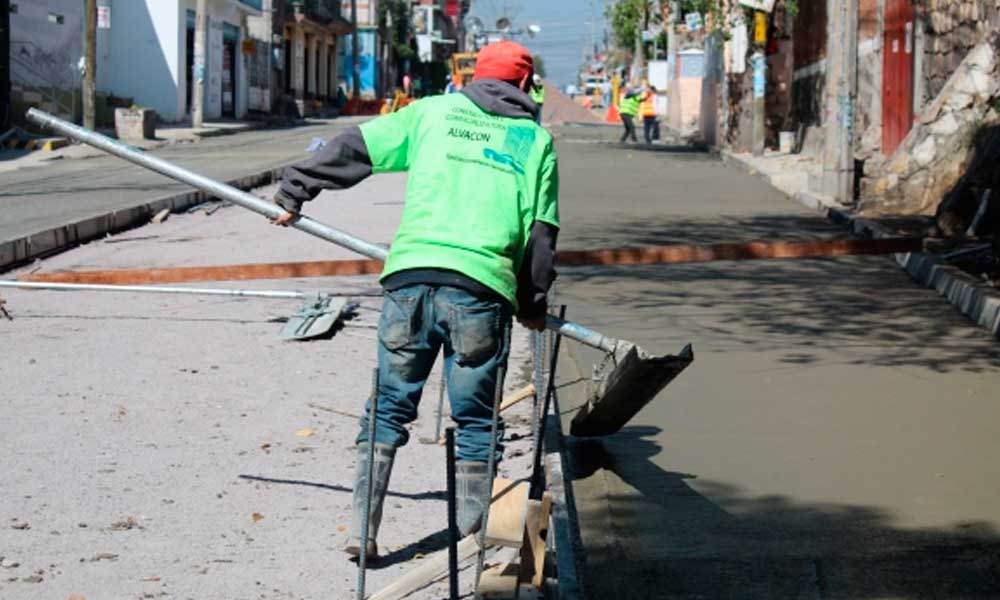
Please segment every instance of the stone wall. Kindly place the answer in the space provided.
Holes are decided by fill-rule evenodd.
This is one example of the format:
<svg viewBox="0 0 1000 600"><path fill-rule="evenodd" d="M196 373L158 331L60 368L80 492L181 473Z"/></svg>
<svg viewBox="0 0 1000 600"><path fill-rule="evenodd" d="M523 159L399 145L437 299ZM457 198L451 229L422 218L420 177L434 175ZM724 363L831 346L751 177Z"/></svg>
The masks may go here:
<svg viewBox="0 0 1000 600"><path fill-rule="evenodd" d="M858 27L859 37L857 80L857 96L854 129L854 143L856 157L861 160L868 160L881 151L882 107L882 88L883 68L882 39L884 23L884 0L861 0Z"/></svg>
<svg viewBox="0 0 1000 600"><path fill-rule="evenodd" d="M916 124L897 151L875 176L862 181L860 210L865 214L933 214L944 197L958 182L968 167L973 153L973 142L977 133L997 119L994 107L1000 99L1000 70L997 66L995 37L975 46L956 67L936 98L921 111Z"/></svg>
<svg viewBox="0 0 1000 600"><path fill-rule="evenodd" d="M930 102L941 92L949 78L971 49L992 32L1000 29L1000 0L916 0L916 12L923 23L925 39L923 62L923 104Z"/></svg>

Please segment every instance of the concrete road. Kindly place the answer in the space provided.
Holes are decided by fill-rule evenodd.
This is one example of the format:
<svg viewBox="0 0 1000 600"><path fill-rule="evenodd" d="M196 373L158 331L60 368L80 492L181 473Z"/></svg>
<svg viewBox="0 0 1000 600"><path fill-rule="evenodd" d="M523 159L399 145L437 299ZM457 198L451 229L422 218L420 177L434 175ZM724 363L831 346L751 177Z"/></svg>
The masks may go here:
<svg viewBox="0 0 1000 600"><path fill-rule="evenodd" d="M142 204L158 197L184 190L188 187L114 157L102 155L93 158L55 161L0 174L0 241L12 240L115 210ZM216 179L226 180L282 166L306 155L305 150L314 137L330 138L339 130L360 121L358 117L316 122L297 127L251 131L234 135L203 139L199 142L171 145L152 151L155 155Z"/></svg>
<svg viewBox="0 0 1000 600"><path fill-rule="evenodd" d="M370 389L381 297L375 277L229 282L215 287L320 290L350 295L361 304L355 317L329 338L300 343L280 341L276 319L294 314L300 302L241 298L47 292L4 290L14 322L0 321L0 469L4 475L0 502L0 598L24 600L81 597L90 599L157 598L202 600L355 598L357 566L341 550L350 520L357 420ZM171 216L169 220L84 245L24 269L52 270L307 260L350 256L347 252L293 230L274 227L256 215L231 206L207 216L201 212ZM446 544L445 451L434 439L440 373L432 374L409 445L397 454L379 540L383 557L369 571L368 592L380 590ZM374 177L349 192L327 193L306 208L307 214L382 243L390 241L400 216L405 176ZM516 479L530 472L530 401L506 414L511 440L501 472ZM522 386L527 355L526 330L515 328L508 389ZM446 585L439 582L411 597L430 600L447 596ZM464 594L471 596L474 566L460 574Z"/></svg>
<svg viewBox="0 0 1000 600"><path fill-rule="evenodd" d="M563 269L558 282L559 297L570 306L569 316L658 352L675 352L692 341L697 360L618 436L577 443L577 493L589 559L588 581L592 598L1000 598L1000 480L995 462L1000 452L1000 346L932 291L919 288L887 257ZM841 231L754 178L704 154L638 151L599 144L617 131L594 129L559 130L563 188L561 248L841 236ZM594 356L569 343L562 373L562 409L568 412L581 398L580 378L588 376Z"/></svg>

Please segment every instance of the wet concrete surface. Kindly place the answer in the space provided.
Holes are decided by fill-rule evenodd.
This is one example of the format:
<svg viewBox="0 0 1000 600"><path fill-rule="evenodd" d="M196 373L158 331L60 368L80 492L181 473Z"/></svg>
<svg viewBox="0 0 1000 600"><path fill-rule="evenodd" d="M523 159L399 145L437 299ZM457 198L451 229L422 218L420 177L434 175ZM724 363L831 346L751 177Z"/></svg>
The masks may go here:
<svg viewBox="0 0 1000 600"><path fill-rule="evenodd" d="M686 342L694 343L696 362L620 433L605 439L576 441L576 491L588 555L587 584L592 598L1000 598L1000 476L994 463L1000 449L1000 346L932 291L918 287L887 257L851 257L834 259L738 262L645 267L563 268L556 287L572 318L658 353L677 352ZM603 144L617 134L611 129L565 128L557 130L562 171L562 248L844 237L844 232L756 179L705 154ZM568 421L580 400L596 354L569 343L561 365L561 407Z"/></svg>

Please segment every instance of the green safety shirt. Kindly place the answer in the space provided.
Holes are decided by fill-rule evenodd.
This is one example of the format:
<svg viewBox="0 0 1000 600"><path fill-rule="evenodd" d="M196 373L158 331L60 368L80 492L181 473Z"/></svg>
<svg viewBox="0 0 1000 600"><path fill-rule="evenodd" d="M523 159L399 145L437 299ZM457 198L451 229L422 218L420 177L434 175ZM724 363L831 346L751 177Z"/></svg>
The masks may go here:
<svg viewBox="0 0 1000 600"><path fill-rule="evenodd" d="M503 117L486 112L462 92L423 99L399 111L360 125L374 173L409 171L403 215L382 274L382 279L401 270L433 268L454 270L494 290L517 308L517 276L529 241L531 226L537 220L559 227L557 155L550 135L530 119Z"/></svg>
<svg viewBox="0 0 1000 600"><path fill-rule="evenodd" d="M544 86L540 86L536 87L532 86L530 93L531 99L538 105L544 104L545 100L545 91Z"/></svg>
<svg viewBox="0 0 1000 600"><path fill-rule="evenodd" d="M638 114L642 102L641 96L637 95L635 96L627 97L621 102L619 110L620 114L628 116L634 116Z"/></svg>

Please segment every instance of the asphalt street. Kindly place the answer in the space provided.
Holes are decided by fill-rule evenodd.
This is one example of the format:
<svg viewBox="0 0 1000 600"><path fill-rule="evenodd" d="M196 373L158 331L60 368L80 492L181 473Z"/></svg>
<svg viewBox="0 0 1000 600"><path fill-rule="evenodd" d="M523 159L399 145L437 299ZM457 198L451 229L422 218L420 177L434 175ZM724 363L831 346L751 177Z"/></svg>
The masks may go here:
<svg viewBox="0 0 1000 600"><path fill-rule="evenodd" d="M84 159L57 160L0 174L0 241L8 241L120 209L142 204L159 197L191 188L114 157L102 155ZM315 137L328 139L341 129L358 122L354 117L336 120L316 121L295 127L258 130L238 134L204 139L198 142L169 145L153 151L154 155L218 180L226 180L283 166L306 155L306 149Z"/></svg>

